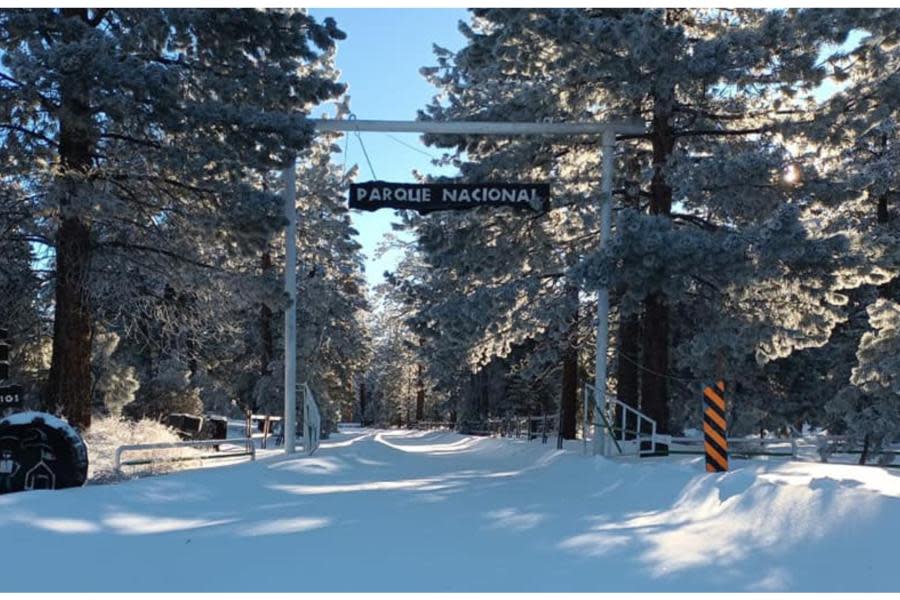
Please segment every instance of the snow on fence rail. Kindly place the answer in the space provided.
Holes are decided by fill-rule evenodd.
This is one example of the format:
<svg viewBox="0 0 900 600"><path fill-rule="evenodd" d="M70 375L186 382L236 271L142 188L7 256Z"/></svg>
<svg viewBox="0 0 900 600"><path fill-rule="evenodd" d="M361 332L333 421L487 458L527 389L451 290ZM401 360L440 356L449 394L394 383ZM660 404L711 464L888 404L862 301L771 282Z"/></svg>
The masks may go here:
<svg viewBox="0 0 900 600"><path fill-rule="evenodd" d="M230 438L225 440L198 440L168 443L155 443L124 445L116 449L114 467L117 473L122 474L121 467L126 466L135 466L159 463L191 461L196 460L211 460L249 456L251 461L256 459L255 441L251 438ZM243 448L244 452L223 452L219 451L215 454L195 456L156 457L137 460L122 461L123 454L145 451L200 447L220 447L222 446L237 446Z"/></svg>

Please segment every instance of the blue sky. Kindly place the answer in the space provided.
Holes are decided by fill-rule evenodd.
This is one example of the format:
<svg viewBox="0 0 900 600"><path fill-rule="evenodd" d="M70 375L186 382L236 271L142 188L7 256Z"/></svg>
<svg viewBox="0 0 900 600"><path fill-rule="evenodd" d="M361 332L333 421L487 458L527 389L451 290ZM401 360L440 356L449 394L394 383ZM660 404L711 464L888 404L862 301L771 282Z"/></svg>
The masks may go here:
<svg viewBox="0 0 900 600"><path fill-rule="evenodd" d="M351 111L360 119L414 120L418 109L424 108L437 91L418 73L421 67L433 64L432 44L436 44L454 50L461 48L464 40L457 27L458 21L468 19L465 9L350 9L324 8L309 10L319 21L331 15L348 37L339 43L336 62L342 74L340 79L349 85ZM379 179L391 181L412 181L413 169L426 173L447 173L431 165L429 155L436 156L440 152L422 145L417 134L361 133L361 138L372 164L373 174L366 161L357 136L350 133L347 157L347 165L359 164L359 180ZM375 258L376 249L384 234L390 232L395 211L382 210L371 213L353 211L352 218L366 257L366 274L370 287L382 281L383 271L392 269L398 257L396 252L389 253L379 259ZM322 110L316 110L313 115L318 117ZM343 157L335 157L337 161L343 162Z"/></svg>

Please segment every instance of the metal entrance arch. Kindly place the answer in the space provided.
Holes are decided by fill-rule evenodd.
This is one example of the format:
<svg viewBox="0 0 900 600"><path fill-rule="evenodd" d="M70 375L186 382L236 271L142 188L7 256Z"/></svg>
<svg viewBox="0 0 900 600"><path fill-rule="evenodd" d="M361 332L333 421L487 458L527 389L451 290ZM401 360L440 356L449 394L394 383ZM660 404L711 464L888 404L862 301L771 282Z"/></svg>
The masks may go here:
<svg viewBox="0 0 900 600"><path fill-rule="evenodd" d="M626 122L572 122L550 123L539 122L417 121L400 121L308 119L317 131L340 132L365 132L511 136L601 135L601 250L607 244L611 231L612 182L614 171L614 148L617 134L642 134L646 132L644 123ZM289 301L284 313L285 327L284 405L285 453L290 454L296 451L296 343L297 339L296 320L296 242L297 230L295 164L283 171L283 209L288 222L286 229L286 254L284 282ZM598 291L595 389L606 391L607 370L609 295L605 287Z"/></svg>

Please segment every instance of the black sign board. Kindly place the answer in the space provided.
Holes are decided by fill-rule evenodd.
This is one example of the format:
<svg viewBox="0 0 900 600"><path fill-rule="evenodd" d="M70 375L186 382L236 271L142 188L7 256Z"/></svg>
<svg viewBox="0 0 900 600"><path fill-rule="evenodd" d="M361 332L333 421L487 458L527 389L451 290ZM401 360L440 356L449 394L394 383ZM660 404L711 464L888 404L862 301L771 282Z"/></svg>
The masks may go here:
<svg viewBox="0 0 900 600"><path fill-rule="evenodd" d="M58 489L83 485L86 479L88 467L87 449L79 434L66 423L51 415L42 413L21 413L0 420L0 494L41 489Z"/></svg>
<svg viewBox="0 0 900 600"><path fill-rule="evenodd" d="M11 385L13 386L0 387L0 410L7 408L21 408L23 403L23 391L21 386L17 385Z"/></svg>
<svg viewBox="0 0 900 600"><path fill-rule="evenodd" d="M497 183L475 184L451 184L437 183L421 184L395 183L380 181L372 181L350 185L349 208L373 211L382 208L408 209L423 212L472 208L482 206L510 206L530 209L536 211L547 211L549 204L550 188L549 184Z"/></svg>

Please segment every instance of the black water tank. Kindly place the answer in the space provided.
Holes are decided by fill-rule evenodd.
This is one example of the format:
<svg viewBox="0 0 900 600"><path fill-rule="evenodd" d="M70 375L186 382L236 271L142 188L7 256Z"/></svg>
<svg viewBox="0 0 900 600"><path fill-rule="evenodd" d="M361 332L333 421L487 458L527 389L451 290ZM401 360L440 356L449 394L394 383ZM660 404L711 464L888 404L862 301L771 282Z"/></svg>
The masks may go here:
<svg viewBox="0 0 900 600"><path fill-rule="evenodd" d="M228 423L227 418L219 416L208 416L204 418L201 436L204 439L214 440L219 439L227 439Z"/></svg>
<svg viewBox="0 0 900 600"><path fill-rule="evenodd" d="M189 440L198 438L202 429L203 417L199 416L178 413L167 415L166 424L170 427L176 430L181 438Z"/></svg>

